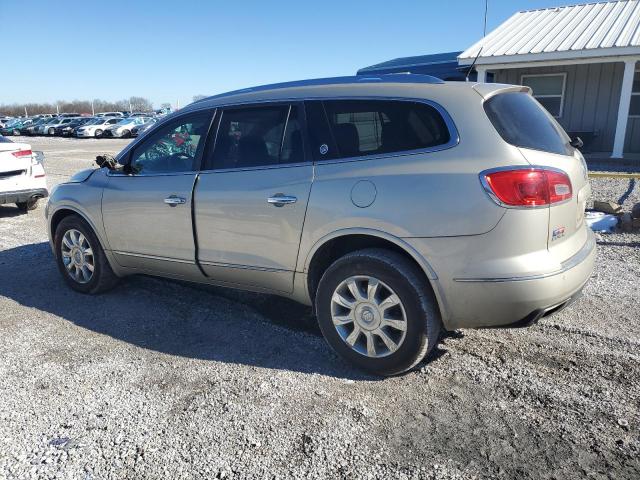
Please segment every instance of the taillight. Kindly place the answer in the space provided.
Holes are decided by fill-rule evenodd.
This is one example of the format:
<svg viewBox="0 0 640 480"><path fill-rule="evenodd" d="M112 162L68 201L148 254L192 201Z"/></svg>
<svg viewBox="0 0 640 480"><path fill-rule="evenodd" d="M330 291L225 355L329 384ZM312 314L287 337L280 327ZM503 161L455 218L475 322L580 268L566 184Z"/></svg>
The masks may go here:
<svg viewBox="0 0 640 480"><path fill-rule="evenodd" d="M12 153L13 156L19 158L26 156L31 156L32 154L32 150L28 149L29 150L21 150L13 152Z"/></svg>
<svg viewBox="0 0 640 480"><path fill-rule="evenodd" d="M537 167L531 168L499 169L481 173L480 177L483 185L487 191L498 204L516 207L534 207L554 204L572 198L572 187L571 182L567 174L560 171Z"/></svg>

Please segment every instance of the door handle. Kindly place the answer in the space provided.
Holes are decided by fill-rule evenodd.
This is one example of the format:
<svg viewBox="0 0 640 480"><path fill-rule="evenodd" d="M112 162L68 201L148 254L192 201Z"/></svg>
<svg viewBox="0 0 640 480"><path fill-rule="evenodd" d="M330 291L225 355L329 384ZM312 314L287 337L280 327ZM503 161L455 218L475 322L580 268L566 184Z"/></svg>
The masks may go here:
<svg viewBox="0 0 640 480"><path fill-rule="evenodd" d="M164 199L164 203L172 207L174 207L177 205L186 203L186 199L182 197L174 196L176 195L172 195Z"/></svg>
<svg viewBox="0 0 640 480"><path fill-rule="evenodd" d="M281 207L287 204L292 204L297 202L297 197L293 196L286 195L280 194L276 194L268 198L267 202L277 207Z"/></svg>

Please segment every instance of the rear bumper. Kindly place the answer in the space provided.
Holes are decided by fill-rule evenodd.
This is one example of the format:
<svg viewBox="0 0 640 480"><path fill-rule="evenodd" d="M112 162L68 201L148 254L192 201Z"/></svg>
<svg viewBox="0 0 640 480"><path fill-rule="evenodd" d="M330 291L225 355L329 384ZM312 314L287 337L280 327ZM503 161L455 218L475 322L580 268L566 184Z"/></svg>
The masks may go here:
<svg viewBox="0 0 640 480"><path fill-rule="evenodd" d="M579 294L591 275L594 267L596 252L596 244L594 234L589 229L586 241L579 251L561 264L559 269L534 275L490 278L475 278L453 279L442 292L450 308L451 314L445 323L447 329L522 326L530 324L566 306Z"/></svg>
<svg viewBox="0 0 640 480"><path fill-rule="evenodd" d="M48 196L48 192L46 188L37 188L33 189L19 190L16 191L0 192L0 204L16 203L21 202L25 202L31 200L35 198L44 198Z"/></svg>

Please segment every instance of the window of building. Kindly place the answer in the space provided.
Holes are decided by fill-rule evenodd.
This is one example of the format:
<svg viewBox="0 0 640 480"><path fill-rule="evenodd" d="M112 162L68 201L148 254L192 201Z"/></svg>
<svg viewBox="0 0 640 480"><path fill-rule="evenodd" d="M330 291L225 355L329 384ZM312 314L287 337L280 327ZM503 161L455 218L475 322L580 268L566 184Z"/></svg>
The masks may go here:
<svg viewBox="0 0 640 480"><path fill-rule="evenodd" d="M635 117L640 117L640 70L635 72L632 90L630 109L629 115Z"/></svg>
<svg viewBox="0 0 640 480"><path fill-rule="evenodd" d="M562 117L563 112L566 78L566 73L561 73L557 74L522 75L521 80L521 84L530 87L532 90L534 98L546 108L554 117L558 118Z"/></svg>
<svg viewBox="0 0 640 480"><path fill-rule="evenodd" d="M308 102L308 116L312 141L312 148L317 159L358 157L368 155L408 151L447 144L451 137L445 122L440 113L433 107L424 103L405 101L377 100L329 100L322 102ZM316 120L329 122L329 129L319 126L316 132ZM320 111L321 107L323 103L326 116ZM335 152L331 151L332 142L335 142Z"/></svg>

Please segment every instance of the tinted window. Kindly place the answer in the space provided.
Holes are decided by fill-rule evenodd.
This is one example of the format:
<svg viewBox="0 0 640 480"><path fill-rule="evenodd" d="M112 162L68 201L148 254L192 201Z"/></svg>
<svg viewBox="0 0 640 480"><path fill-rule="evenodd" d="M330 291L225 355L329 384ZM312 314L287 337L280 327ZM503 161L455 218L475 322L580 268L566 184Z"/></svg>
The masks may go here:
<svg viewBox="0 0 640 480"><path fill-rule="evenodd" d="M333 100L323 102L326 114L340 158L408 151L432 147L449 143L450 134L443 118L435 108L423 103L404 101L374 100Z"/></svg>
<svg viewBox="0 0 640 480"><path fill-rule="evenodd" d="M164 173L193 171L199 169L203 146L210 122L211 114L206 112L189 115L175 120L160 128L149 137L140 145L134 149L131 159L132 173Z"/></svg>
<svg viewBox="0 0 640 480"><path fill-rule="evenodd" d="M312 153L315 160L323 160L338 158L338 153L326 116L322 101L310 101L305 102L306 116Z"/></svg>
<svg viewBox="0 0 640 480"><path fill-rule="evenodd" d="M571 154L568 144L569 138L559 125L553 118L533 97L526 93L513 92L496 95L485 102L484 107L490 120L502 138L507 142L515 146L564 155Z"/></svg>
<svg viewBox="0 0 640 480"><path fill-rule="evenodd" d="M224 111L220 120L211 165L213 169L243 168L274 165L282 163L289 163L302 161L304 157L298 110L296 106L279 105L228 109Z"/></svg>

